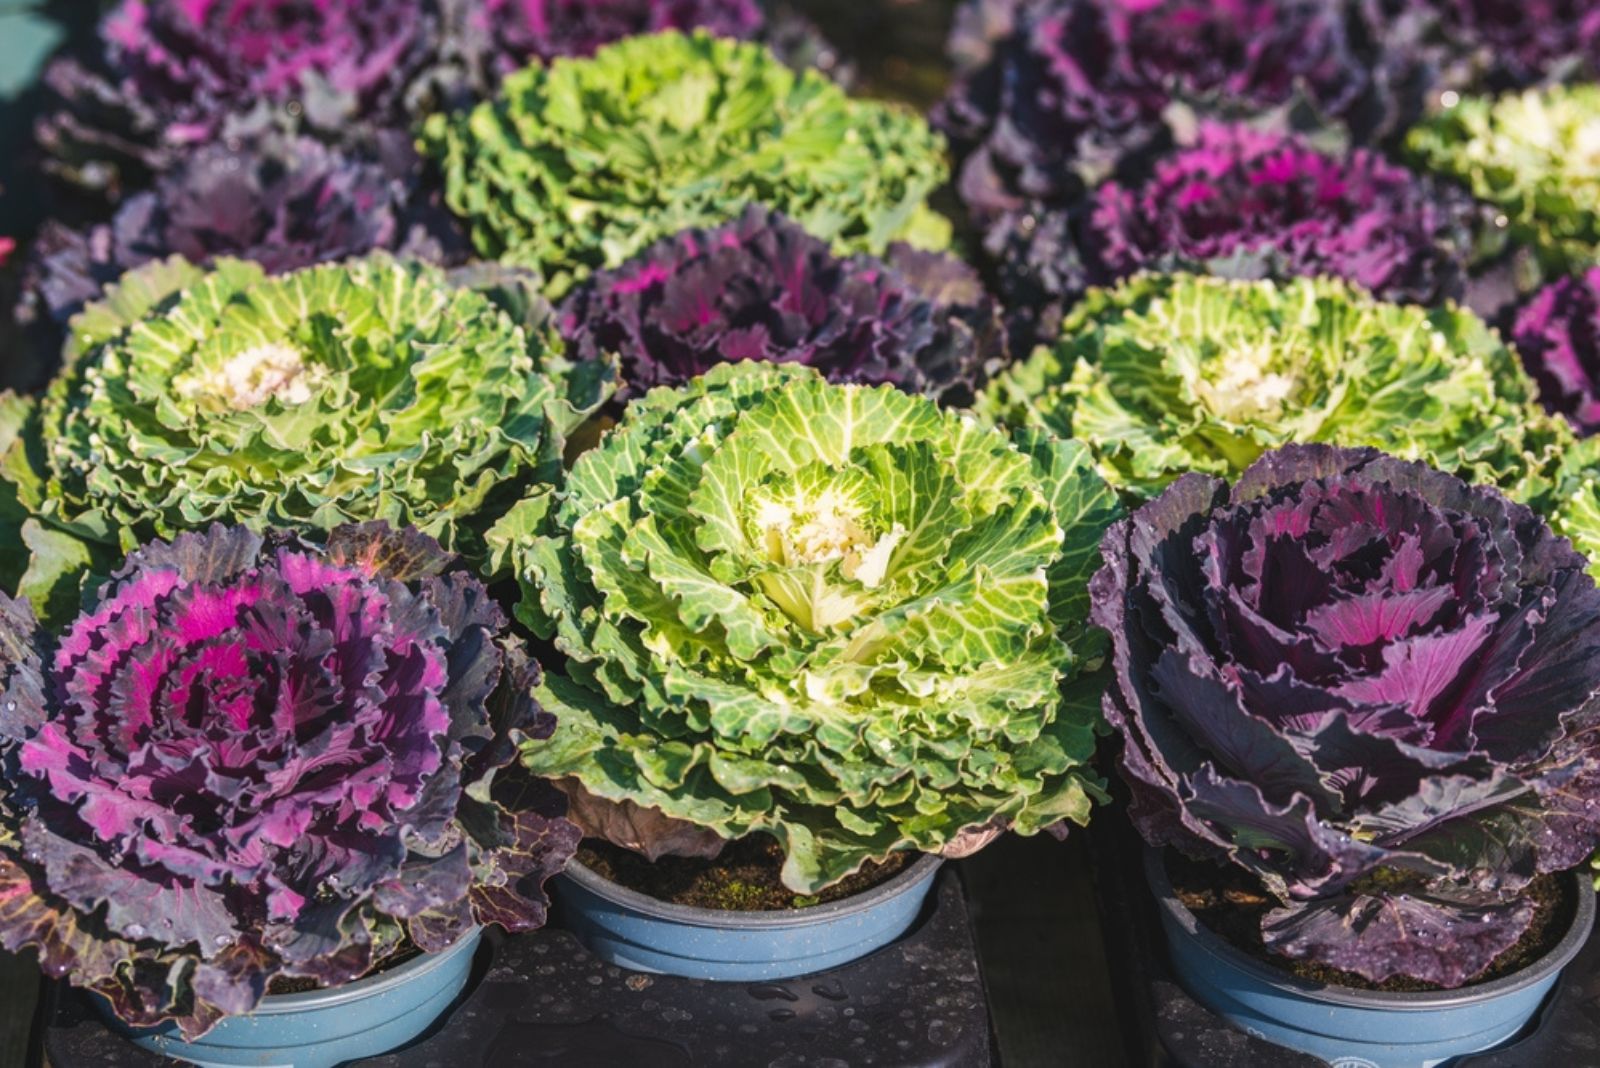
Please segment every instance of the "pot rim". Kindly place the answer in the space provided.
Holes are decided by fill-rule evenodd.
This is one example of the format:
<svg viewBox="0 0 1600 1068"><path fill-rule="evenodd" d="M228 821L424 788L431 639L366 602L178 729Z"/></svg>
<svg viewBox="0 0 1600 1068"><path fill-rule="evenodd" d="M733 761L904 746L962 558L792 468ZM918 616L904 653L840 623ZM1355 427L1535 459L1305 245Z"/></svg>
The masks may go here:
<svg viewBox="0 0 1600 1068"><path fill-rule="evenodd" d="M327 1009L379 995L439 968L463 953L472 953L479 943L483 929L481 925L474 925L450 946L438 952L424 952L390 969L335 987L275 995L266 995L247 1015L253 1016L286 1014Z"/></svg>
<svg viewBox="0 0 1600 1068"><path fill-rule="evenodd" d="M1340 985L1314 982L1273 967L1239 949L1200 922L1176 896L1166 872L1164 850L1145 845L1144 865L1150 886L1159 906L1205 951L1271 985L1316 1001L1361 1008L1400 1011L1436 1011L1481 1003L1532 986L1552 976L1572 960L1587 941L1596 916L1596 895L1587 876L1578 870L1568 871L1569 886L1576 889L1576 906L1569 927L1558 942L1531 964L1497 979L1450 990L1398 992L1373 991Z"/></svg>
<svg viewBox="0 0 1600 1068"><path fill-rule="evenodd" d="M561 874L583 889L613 904L655 918L689 926L735 930L757 930L808 926L827 922L864 911L905 893L932 876L944 861L937 855L923 854L915 861L886 881L859 893L827 903L784 910L722 910L665 902L621 885L599 874L573 857Z"/></svg>

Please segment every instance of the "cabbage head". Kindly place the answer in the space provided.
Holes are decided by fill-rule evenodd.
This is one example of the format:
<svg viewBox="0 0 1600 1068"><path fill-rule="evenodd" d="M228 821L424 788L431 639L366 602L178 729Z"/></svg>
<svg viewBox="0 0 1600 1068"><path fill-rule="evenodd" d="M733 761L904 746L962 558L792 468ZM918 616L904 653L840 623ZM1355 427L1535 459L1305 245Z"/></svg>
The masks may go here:
<svg viewBox="0 0 1600 1068"><path fill-rule="evenodd" d="M552 738L523 754L530 769L588 795L687 822L727 839L764 831L785 848L784 884L807 894L897 850L961 855L1007 828L1027 834L1086 818L1101 789L1086 765L1096 744L1101 642L1084 624L1096 541L1120 510L1086 448L1029 428L1012 437L889 386L833 385L802 365L725 364L679 389L656 389L633 403L619 427L575 463L561 497L530 496L489 534L523 584L518 616L568 657L565 675L549 674L538 698L560 722Z"/></svg>
<svg viewBox="0 0 1600 1068"><path fill-rule="evenodd" d="M7 789L0 797L0 945L11 952L34 947L44 972L100 994L130 1026L176 1025L189 1038L257 1005L273 978L296 978L334 987L362 976L405 945L442 951L482 923L517 931L539 927L547 915L543 881L561 869L579 841L558 793L519 769L519 744L548 736L553 722L531 695L539 674L481 582L431 538L379 522L342 527L319 539L221 526L138 547L57 639L38 628L28 603L0 595L0 760Z"/></svg>
<svg viewBox="0 0 1600 1068"><path fill-rule="evenodd" d="M750 201L767 205L844 250L880 253L897 237L942 244L946 228L924 201L947 177L942 140L920 117L891 105L853 100L818 71L794 72L760 44L668 31L606 45L589 58L562 58L506 77L498 96L468 112L429 118L420 144L443 167L448 205L465 220L481 255L541 269L554 297L596 268L617 266L664 236L733 220Z"/></svg>
<svg viewBox="0 0 1600 1068"><path fill-rule="evenodd" d="M452 550L480 557L482 531L530 486L559 475L565 435L603 399L610 377L600 365L572 366L472 289L457 288L437 269L376 257L269 276L254 263L222 258L208 272L177 258L155 262L129 275L75 320L67 367L37 404L0 405L7 453L0 468L27 519L21 534L32 555L19 589L42 608L51 595L70 607L76 600L76 580L142 541L222 522L328 530L346 522L379 519L417 527Z"/></svg>
<svg viewBox="0 0 1600 1068"><path fill-rule="evenodd" d="M1275 283L1179 274L1139 276L1111 290L1094 290L1067 318L1059 341L996 378L979 401L984 414L1010 425L1036 425L1093 447L1105 477L1137 497L1149 497L1189 470L1233 479L1268 450L1292 441L1371 446L1502 486L1523 502L1551 507L1586 457L1569 427L1539 409L1535 387L1510 350L1480 318L1452 305L1429 309L1380 301L1353 285L1332 279L1297 278Z"/></svg>

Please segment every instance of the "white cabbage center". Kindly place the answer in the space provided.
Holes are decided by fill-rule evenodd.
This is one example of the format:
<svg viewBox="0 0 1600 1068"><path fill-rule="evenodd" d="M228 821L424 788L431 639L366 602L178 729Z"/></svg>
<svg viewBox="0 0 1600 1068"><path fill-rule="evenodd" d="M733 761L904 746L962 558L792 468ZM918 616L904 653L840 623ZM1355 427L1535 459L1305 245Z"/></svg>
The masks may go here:
<svg viewBox="0 0 1600 1068"><path fill-rule="evenodd" d="M186 395L210 399L229 409L240 411L258 407L273 397L286 405L298 405L310 399L312 392L311 377L302 353L295 347L284 343L274 342L251 347L231 357L219 367L206 369L187 382L183 391Z"/></svg>
<svg viewBox="0 0 1600 1068"><path fill-rule="evenodd" d="M1295 377L1272 369L1276 354L1270 342L1230 349L1207 369L1216 374L1214 378L1200 378L1195 385L1195 391L1206 407L1224 419L1243 421L1274 418L1282 414L1287 403L1295 393L1297 383Z"/></svg>

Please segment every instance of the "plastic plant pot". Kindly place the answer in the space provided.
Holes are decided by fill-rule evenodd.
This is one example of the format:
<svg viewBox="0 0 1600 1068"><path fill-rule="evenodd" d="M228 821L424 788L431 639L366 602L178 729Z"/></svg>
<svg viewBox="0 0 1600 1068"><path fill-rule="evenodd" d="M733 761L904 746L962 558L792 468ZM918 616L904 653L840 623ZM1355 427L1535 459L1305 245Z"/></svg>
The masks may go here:
<svg viewBox="0 0 1600 1068"><path fill-rule="evenodd" d="M1299 978L1248 955L1202 925L1175 896L1160 851L1147 850L1144 864L1167 939L1170 961L1180 983L1193 998L1250 1034L1322 1058L1335 1068L1433 1068L1465 1055L1489 1049L1515 1037L1539 1010L1565 966L1583 946L1595 921L1595 894L1587 878L1579 872L1568 875L1575 904L1569 928L1546 954L1524 969L1488 982L1447 991L1390 993L1316 983Z"/></svg>
<svg viewBox="0 0 1600 1068"><path fill-rule="evenodd" d="M785 979L827 970L863 957L906 933L917 919L942 859L925 855L887 881L861 893L834 902L789 910L759 911L718 910L672 904L620 886L573 860L554 884L567 924L590 950L604 960L629 969L702 979L744 982Z"/></svg>
<svg viewBox="0 0 1600 1068"><path fill-rule="evenodd" d="M393 968L339 987L265 997L251 1014L226 1018L197 1040L185 1042L174 1027L135 1030L119 1026L103 999L94 999L113 1025L135 1044L158 1054L204 1066L268 1066L272 1068L331 1068L344 1062L384 1054L411 1041L432 1026L464 990L471 975L474 952L480 941L481 928L476 928L443 952L418 956Z"/></svg>

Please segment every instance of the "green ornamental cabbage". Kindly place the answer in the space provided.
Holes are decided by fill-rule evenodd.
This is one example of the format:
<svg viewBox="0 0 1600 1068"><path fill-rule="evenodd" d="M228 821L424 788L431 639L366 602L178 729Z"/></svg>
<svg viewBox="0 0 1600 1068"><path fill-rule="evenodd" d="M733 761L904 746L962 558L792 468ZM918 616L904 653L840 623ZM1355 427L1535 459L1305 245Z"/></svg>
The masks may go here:
<svg viewBox="0 0 1600 1068"><path fill-rule="evenodd" d="M766 831L782 842L786 886L807 894L899 849L960 854L1005 826L1026 834L1086 818L1101 788L1086 766L1101 727L1096 679L1102 635L1086 628L1087 578L1096 566L1098 539L1121 510L1085 448L1031 428L1009 436L887 386L833 385L802 365L726 364L678 389L658 388L632 404L621 425L575 463L562 493L530 496L489 533L491 547L510 560L523 588L518 617L567 655L566 675L549 674L538 697L559 719L555 736L523 754L535 773L580 786L586 795L658 812L729 838Z"/></svg>
<svg viewBox="0 0 1600 1068"><path fill-rule="evenodd" d="M442 164L449 207L468 222L474 242L484 256L543 270L553 298L596 267L615 267L657 240L686 229L713 226L736 218L748 202L764 203L846 251L880 252L897 237L937 245L948 238L946 225L923 202L947 177L942 140L918 115L890 105L854 100L814 69L797 75L761 45L707 36L668 32L622 40L588 57L532 66L507 77L497 98L457 115L435 115L426 122L420 146Z"/></svg>
<svg viewBox="0 0 1600 1068"><path fill-rule="evenodd" d="M1478 198L1500 207L1514 242L1531 247L1547 272L1560 273L1600 262L1600 85L1582 84L1490 97L1466 98L1409 132L1406 147L1421 166L1461 180Z"/></svg>
<svg viewBox="0 0 1600 1068"><path fill-rule="evenodd" d="M1152 496L1184 472L1198 471L1232 480L1267 451L1289 442L1365 445L1503 486L1525 501L1551 497L1583 454L1570 430L1535 405L1536 388L1497 334L1471 313L1453 306L1432 309L1382 302L1344 281L1302 278L1276 283L1180 274L1140 276L1110 290L1095 290L1066 318L1060 339L998 377L978 401L981 414L1011 426L1040 426L1093 447L1104 477L1136 497Z"/></svg>
<svg viewBox="0 0 1600 1068"><path fill-rule="evenodd" d="M25 519L19 534L31 551L26 575L5 577L38 605L53 593L60 609L72 607L85 574L145 540L222 522L330 530L344 523L376 519L418 527L450 549L481 557L483 530L533 485L559 476L564 436L604 399L611 383L607 367L569 364L478 292L456 287L438 270L381 256L268 277L255 263L222 259L210 272L173 258L133 272L75 320L67 367L37 404L9 398L0 408L0 444L7 448L0 472Z"/></svg>

